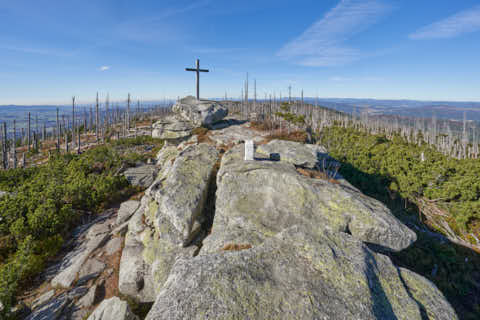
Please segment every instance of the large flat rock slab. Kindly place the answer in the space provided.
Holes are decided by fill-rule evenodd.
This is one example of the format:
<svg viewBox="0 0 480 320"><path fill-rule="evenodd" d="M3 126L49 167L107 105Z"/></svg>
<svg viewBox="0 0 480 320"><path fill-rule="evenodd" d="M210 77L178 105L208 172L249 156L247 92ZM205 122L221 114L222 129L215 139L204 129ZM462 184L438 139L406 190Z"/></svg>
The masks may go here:
<svg viewBox="0 0 480 320"><path fill-rule="evenodd" d="M411 277L405 283L402 278L403 271L394 266L388 257L371 251L360 241L344 233L325 232L313 226L292 226L269 238L261 244L250 249L197 256L193 259L180 259L176 261L167 280L146 319L334 319L439 319L443 320L457 319L455 312L437 288L429 281L419 276ZM424 299L429 295L436 299Z"/></svg>
<svg viewBox="0 0 480 320"><path fill-rule="evenodd" d="M258 146L257 152L268 157L275 155L279 160L294 164L294 165L309 168L322 168L323 165L328 165L324 162L330 160L327 151L323 146L308 144L304 144L292 141L278 140L273 140L266 144Z"/></svg>
<svg viewBox="0 0 480 320"><path fill-rule="evenodd" d="M416 240L416 234L394 217L387 207L378 201L366 196L345 184L335 183L321 179L313 179L299 174L291 163L279 161L244 161L244 146L240 145L231 149L223 156L220 169L217 176L216 212L211 235L204 240L200 255L215 252L230 242L245 243L256 245L287 227L295 224L306 225L313 225L321 229L347 233L360 240L378 245L396 251L406 248Z"/></svg>
<svg viewBox="0 0 480 320"><path fill-rule="evenodd" d="M220 129L214 130L209 131L209 138L214 141L218 145L223 145L236 144L241 143L247 140L251 140L257 143L262 142L269 133L264 131L257 131L249 128L249 124L244 122L232 119L228 119L228 123Z"/></svg>

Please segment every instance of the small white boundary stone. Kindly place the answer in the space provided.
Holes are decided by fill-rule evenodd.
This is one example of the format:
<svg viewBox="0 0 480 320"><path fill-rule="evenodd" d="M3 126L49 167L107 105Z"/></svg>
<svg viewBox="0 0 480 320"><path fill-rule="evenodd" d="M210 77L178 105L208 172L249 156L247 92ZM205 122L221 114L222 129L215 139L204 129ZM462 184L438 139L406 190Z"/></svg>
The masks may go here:
<svg viewBox="0 0 480 320"><path fill-rule="evenodd" d="M254 159L254 144L253 140L246 140L245 143L245 156L244 160L247 161L253 161Z"/></svg>

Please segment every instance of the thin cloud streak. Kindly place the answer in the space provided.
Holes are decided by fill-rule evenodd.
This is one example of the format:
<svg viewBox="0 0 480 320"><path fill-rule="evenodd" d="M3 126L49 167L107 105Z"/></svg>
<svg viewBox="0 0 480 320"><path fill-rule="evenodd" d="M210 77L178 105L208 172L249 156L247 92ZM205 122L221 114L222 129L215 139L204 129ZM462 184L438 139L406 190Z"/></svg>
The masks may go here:
<svg viewBox="0 0 480 320"><path fill-rule="evenodd" d="M99 68L99 72L100 70L101 72L109 70L111 67L109 66L102 66Z"/></svg>
<svg viewBox="0 0 480 320"><path fill-rule="evenodd" d="M378 0L342 0L336 7L332 9L321 19L316 22L297 38L286 44L282 49L277 52L278 57L288 60L295 60L296 63L306 66L328 66L343 65L356 60L362 57L362 53L355 49L347 47L344 42L356 34L363 31L378 21L378 19L390 11L391 7Z"/></svg>
<svg viewBox="0 0 480 320"><path fill-rule="evenodd" d="M30 54L44 55L62 57L71 56L74 54L72 53L63 51L63 50L50 49L40 48L26 47L11 45L0 45L0 49L3 50L13 51L25 53Z"/></svg>
<svg viewBox="0 0 480 320"><path fill-rule="evenodd" d="M480 4L470 9L462 11L443 20L438 21L424 27L409 35L409 38L414 40L429 39L443 39L452 38L467 33L478 31L480 31Z"/></svg>

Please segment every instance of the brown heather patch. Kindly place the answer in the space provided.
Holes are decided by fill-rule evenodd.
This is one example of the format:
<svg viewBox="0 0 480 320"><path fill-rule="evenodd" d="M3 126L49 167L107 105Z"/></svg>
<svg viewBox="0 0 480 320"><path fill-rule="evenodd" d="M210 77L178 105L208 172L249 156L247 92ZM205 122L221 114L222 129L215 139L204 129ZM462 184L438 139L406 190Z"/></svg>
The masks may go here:
<svg viewBox="0 0 480 320"><path fill-rule="evenodd" d="M248 244L227 244L222 248L220 249L223 251L239 251L248 249L252 248L252 245Z"/></svg>
<svg viewBox="0 0 480 320"><path fill-rule="evenodd" d="M209 139L207 135L209 131L207 128L203 127L199 127L194 129L193 128L192 133L193 135L197 135L198 142L200 143L205 142L209 142L210 139Z"/></svg>
<svg viewBox="0 0 480 320"><path fill-rule="evenodd" d="M119 278L119 273L120 261L124 245L124 242L123 242L120 250L110 256L105 256L104 261L107 266L104 270L113 269L113 273L107 278L106 276L105 278L104 289L104 296L102 300L110 298L114 296L118 296L119 292L118 286Z"/></svg>
<svg viewBox="0 0 480 320"><path fill-rule="evenodd" d="M129 200L135 200L140 201L143 196L144 196L145 192L146 191L141 191L143 192L137 193L131 196Z"/></svg>
<svg viewBox="0 0 480 320"><path fill-rule="evenodd" d="M307 177L315 179L319 179L326 180L330 182L335 184L339 184L340 183L336 180L328 177L328 175L324 172L316 170L304 168L298 168L296 169L298 173Z"/></svg>
<svg viewBox="0 0 480 320"><path fill-rule="evenodd" d="M304 143L307 141L307 135L305 131L293 131L289 133L286 131L282 131L280 132L276 132L267 136L264 138L264 142L267 143L273 140L284 140L297 142Z"/></svg>

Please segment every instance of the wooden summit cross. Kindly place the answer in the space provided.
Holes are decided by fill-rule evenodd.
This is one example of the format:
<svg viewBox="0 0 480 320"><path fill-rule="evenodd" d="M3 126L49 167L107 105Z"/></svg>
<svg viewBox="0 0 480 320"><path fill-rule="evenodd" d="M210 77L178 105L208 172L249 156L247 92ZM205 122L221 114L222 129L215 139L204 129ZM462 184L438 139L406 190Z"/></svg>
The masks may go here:
<svg viewBox="0 0 480 320"><path fill-rule="evenodd" d="M199 94L200 90L199 85L200 87L200 72L209 72L209 70L207 69L200 69L200 61L198 58L196 61L196 68L188 68L184 69L187 71L191 71L196 72L196 96L197 100L200 100L200 96Z"/></svg>

